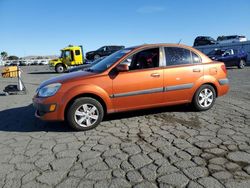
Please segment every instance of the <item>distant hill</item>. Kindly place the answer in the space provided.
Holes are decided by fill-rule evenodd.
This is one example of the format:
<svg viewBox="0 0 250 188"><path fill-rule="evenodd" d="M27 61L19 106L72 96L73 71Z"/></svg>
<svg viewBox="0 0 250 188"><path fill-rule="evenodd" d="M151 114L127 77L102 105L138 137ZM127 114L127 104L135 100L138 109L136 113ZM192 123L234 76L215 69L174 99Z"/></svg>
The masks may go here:
<svg viewBox="0 0 250 188"><path fill-rule="evenodd" d="M20 57L23 59L54 59L59 57L55 55L47 55L43 56L29 55L31 56Z"/></svg>

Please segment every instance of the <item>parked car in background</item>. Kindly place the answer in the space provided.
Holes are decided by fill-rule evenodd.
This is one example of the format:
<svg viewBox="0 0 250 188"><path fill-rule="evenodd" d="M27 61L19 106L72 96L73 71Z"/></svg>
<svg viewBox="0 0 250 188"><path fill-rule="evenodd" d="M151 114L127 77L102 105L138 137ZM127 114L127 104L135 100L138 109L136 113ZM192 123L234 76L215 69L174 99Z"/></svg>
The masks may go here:
<svg viewBox="0 0 250 188"><path fill-rule="evenodd" d="M81 65L73 67L68 70L68 72L74 72L83 70L87 69L96 64L105 58L107 56L102 56L104 57L100 57L100 58L93 61L86 61L86 64Z"/></svg>
<svg viewBox="0 0 250 188"><path fill-rule="evenodd" d="M39 62L39 65L48 65L49 62L45 60L43 60Z"/></svg>
<svg viewBox="0 0 250 188"><path fill-rule="evenodd" d="M36 116L41 119L55 121L62 121L66 120L70 126L77 130L83 131L95 128L102 120L104 115L116 112L129 111L133 110L180 104L191 103L197 111L204 111L210 109L214 104L217 97L224 95L229 91L229 83L227 77L227 71L224 63L212 60L198 50L184 45L176 44L153 44L151 45L143 45L124 49L112 54L90 68L85 70L71 73L53 78L44 82L38 87L37 92L33 99L33 104L36 110Z"/></svg>
<svg viewBox="0 0 250 188"><path fill-rule="evenodd" d="M198 36L197 38L196 36L193 46L199 46L208 45L212 45L217 44L217 41L211 37L207 36Z"/></svg>
<svg viewBox="0 0 250 188"><path fill-rule="evenodd" d="M11 62L10 61L6 61L4 64L4 66L10 66Z"/></svg>
<svg viewBox="0 0 250 188"><path fill-rule="evenodd" d="M239 42L243 42L247 41L247 38L245 36L235 35L232 35L228 36L219 36L217 39L217 40L219 44L232 43Z"/></svg>
<svg viewBox="0 0 250 188"><path fill-rule="evenodd" d="M35 60L36 61L32 61L31 64L32 65L39 65L39 61Z"/></svg>
<svg viewBox="0 0 250 188"><path fill-rule="evenodd" d="M238 68L242 69L245 67L247 60L247 53L242 49L216 49L208 53L208 56L213 60L224 62L227 67L233 66L237 66Z"/></svg>
<svg viewBox="0 0 250 188"><path fill-rule="evenodd" d="M19 65L22 66L27 66L28 64L27 63L29 62L25 61L21 60L23 61L19 61Z"/></svg>
<svg viewBox="0 0 250 188"><path fill-rule="evenodd" d="M108 56L115 52L120 50L124 48L124 46L118 46L113 45L109 46L104 46L100 48L95 51L91 51L86 53L86 58L89 60L94 60L104 56Z"/></svg>
<svg viewBox="0 0 250 188"><path fill-rule="evenodd" d="M20 62L16 60L17 61L12 61L10 64L10 66L19 66L20 64Z"/></svg>

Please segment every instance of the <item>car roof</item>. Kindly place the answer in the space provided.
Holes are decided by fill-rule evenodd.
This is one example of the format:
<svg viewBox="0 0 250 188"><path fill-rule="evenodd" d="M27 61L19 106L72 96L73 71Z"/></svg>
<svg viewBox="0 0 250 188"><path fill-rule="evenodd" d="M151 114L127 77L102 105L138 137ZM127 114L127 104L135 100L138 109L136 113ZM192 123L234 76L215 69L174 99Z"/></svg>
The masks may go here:
<svg viewBox="0 0 250 188"><path fill-rule="evenodd" d="M203 38L211 38L213 37L207 36L197 36L196 39Z"/></svg>

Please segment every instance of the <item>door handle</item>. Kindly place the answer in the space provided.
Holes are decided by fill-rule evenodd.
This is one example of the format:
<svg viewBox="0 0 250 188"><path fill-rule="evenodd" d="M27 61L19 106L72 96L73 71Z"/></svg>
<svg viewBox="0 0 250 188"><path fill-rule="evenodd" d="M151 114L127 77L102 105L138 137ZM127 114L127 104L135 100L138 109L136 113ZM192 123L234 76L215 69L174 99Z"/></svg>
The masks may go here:
<svg viewBox="0 0 250 188"><path fill-rule="evenodd" d="M151 76L152 77L160 77L160 74L156 73L152 73Z"/></svg>
<svg viewBox="0 0 250 188"><path fill-rule="evenodd" d="M201 69L197 68L192 70L194 71L192 72L201 72Z"/></svg>

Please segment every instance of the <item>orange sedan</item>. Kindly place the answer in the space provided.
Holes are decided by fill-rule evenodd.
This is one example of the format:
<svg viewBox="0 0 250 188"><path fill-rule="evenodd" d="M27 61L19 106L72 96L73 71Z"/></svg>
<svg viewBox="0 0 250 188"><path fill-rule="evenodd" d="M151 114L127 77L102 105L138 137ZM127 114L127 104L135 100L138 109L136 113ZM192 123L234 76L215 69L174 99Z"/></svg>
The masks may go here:
<svg viewBox="0 0 250 188"><path fill-rule="evenodd" d="M111 55L84 71L75 72L53 78L42 83L37 90L37 92L33 99L33 103L36 109L36 116L43 120L50 121L67 121L75 130L88 130L97 126L102 120L105 114L110 113L179 104L190 103L199 111L209 110L214 104L216 97L221 96L227 93L229 89L229 84L226 69L224 63L213 61L201 52L193 48L184 45L174 44L154 44L152 45L144 45L123 49Z"/></svg>

